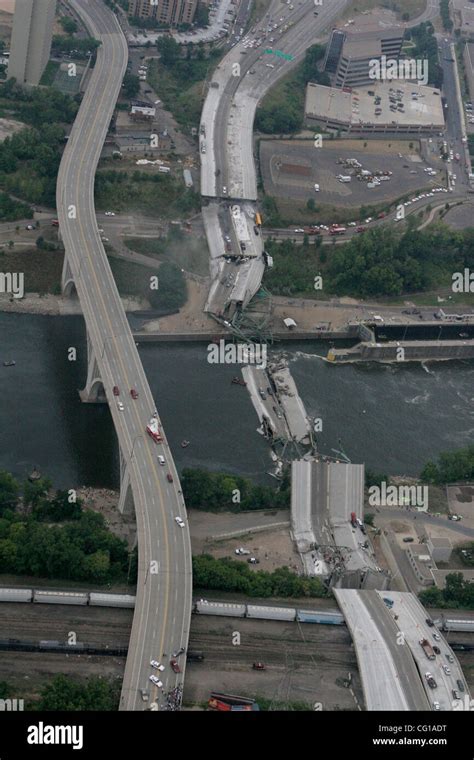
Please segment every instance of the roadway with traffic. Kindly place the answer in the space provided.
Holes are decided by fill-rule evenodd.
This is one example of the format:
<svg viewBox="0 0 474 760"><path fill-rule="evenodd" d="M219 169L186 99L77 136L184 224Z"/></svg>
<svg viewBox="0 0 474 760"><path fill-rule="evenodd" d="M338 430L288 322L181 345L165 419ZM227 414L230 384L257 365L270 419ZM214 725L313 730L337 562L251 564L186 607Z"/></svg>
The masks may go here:
<svg viewBox="0 0 474 760"><path fill-rule="evenodd" d="M128 470L136 515L139 556L136 606L120 703L120 710L145 709L140 690L147 690L160 709L166 709L166 694L184 681L184 661L180 675L172 672L168 657L175 650L187 647L191 609L192 574L190 541L185 507L175 466L167 443L156 444L144 431L156 408L120 299L100 237L94 207L94 176L126 67L128 54L126 42L114 14L100 2L92 3L85 0L71 0L93 37L101 42L93 72L63 155L58 175L57 190L58 219L68 261L83 311L91 347L95 357L118 437L122 457ZM152 686L149 677L154 672L150 664L151 659L165 663L164 672L156 671L164 685L159 688ZM160 466L156 454L163 454L166 466ZM176 523L176 516L185 520L184 529ZM130 389L137 389L138 399L131 398ZM121 395L114 396L113 387L118 386Z"/></svg>

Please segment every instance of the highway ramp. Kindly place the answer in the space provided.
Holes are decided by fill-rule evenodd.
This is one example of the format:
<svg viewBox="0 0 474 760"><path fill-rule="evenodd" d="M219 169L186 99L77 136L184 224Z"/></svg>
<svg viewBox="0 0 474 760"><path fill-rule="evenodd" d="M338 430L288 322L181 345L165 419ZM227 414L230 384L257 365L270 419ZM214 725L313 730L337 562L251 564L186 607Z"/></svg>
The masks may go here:
<svg viewBox="0 0 474 760"><path fill-rule="evenodd" d="M125 39L114 14L101 1L71 0L93 37L101 41L96 63L62 158L57 180L57 199L58 217L67 259L81 304L87 328L88 344L94 355L118 436L123 468L131 487L136 514L139 560L136 604L120 703L120 710L141 710L155 702L158 709L166 709L168 692L183 683L185 662L181 663L182 673L174 673L169 664L169 656L174 650L187 647L190 626L192 575L190 542L185 507L175 466L167 443L155 444L144 430L155 408L155 404L122 305L99 234L94 207L94 176L126 68L128 53ZM164 685L157 689L150 681L152 659L164 662L166 668L159 676ZM113 390L114 385L119 387L123 411L119 409ZM141 690L149 690L149 703L142 701ZM165 456L166 466L159 466L157 452ZM183 529L174 520L178 515L186 522ZM134 387L138 392L138 399L132 399L129 392Z"/></svg>
<svg viewBox="0 0 474 760"><path fill-rule="evenodd" d="M414 711L431 709L409 647L400 644L397 636L398 628L382 598L374 591L360 591L349 589L332 589L352 635L362 682L367 711Z"/></svg>

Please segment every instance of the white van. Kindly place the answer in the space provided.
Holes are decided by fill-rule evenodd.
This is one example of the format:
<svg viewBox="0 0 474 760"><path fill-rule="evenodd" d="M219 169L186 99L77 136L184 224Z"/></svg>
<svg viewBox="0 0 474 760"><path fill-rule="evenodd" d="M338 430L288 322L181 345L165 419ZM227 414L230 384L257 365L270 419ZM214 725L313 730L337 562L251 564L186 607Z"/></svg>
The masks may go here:
<svg viewBox="0 0 474 760"><path fill-rule="evenodd" d="M162 455L158 455L158 458L157 456L160 465L164 466L165 464L165 460L163 456Z"/></svg>

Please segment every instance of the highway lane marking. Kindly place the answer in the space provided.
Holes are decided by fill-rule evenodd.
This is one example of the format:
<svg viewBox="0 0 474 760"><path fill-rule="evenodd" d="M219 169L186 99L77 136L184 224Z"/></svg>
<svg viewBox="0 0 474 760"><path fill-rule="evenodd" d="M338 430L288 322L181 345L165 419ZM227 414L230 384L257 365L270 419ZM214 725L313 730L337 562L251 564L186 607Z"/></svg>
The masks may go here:
<svg viewBox="0 0 474 760"><path fill-rule="evenodd" d="M80 221L80 226L82 238L84 242L85 251L87 251L87 258L91 264L91 257L89 251L88 246L84 232L84 227L82 222ZM102 302L104 303L103 299L103 295L98 283L94 266L92 269L92 274L96 282L98 292L99 292ZM125 376L128 380L128 374L125 369L119 352L119 359ZM127 429L124 431L126 432L125 439L130 443L131 443L129 434ZM92 130L86 143L86 150L88 148L91 136L94 132ZM159 482L157 482L158 486L158 490L160 494L160 503L162 506L162 497ZM107 312L105 312L106 317L112 332L112 326ZM94 127L97 120L97 115L100 111L100 107L96 112L96 116L94 120L93 125ZM112 51L112 59L114 62L115 56L115 49L113 46ZM101 106L106 90L103 90L103 93L101 97L100 104ZM141 479L139 476L138 481L139 490L141 490ZM93 219L95 215L92 208L90 208L92 217ZM117 342L114 335L112 338L117 347ZM133 411L137 416L137 410L132 406ZM143 492L143 502L146 503L145 495ZM95 332L97 338L97 329L94 323ZM165 534L167 533L166 522L165 520ZM79 175L76 184L76 189L79 181ZM152 467L154 462L151 459ZM100 333L99 335L99 344L100 342ZM143 657L143 649L142 651L142 659ZM115 282L112 277L112 279L115 285ZM169 585L165 583L166 587ZM90 311L94 314L93 310ZM120 313L118 316L121 317ZM79 196L79 193L76 194Z"/></svg>
<svg viewBox="0 0 474 760"><path fill-rule="evenodd" d="M164 516L163 505L163 499L160 484L157 475L158 471L155 464L150 455L150 447L144 451L146 451L150 460L158 489L160 498L159 497L159 502L162 513ZM143 367L137 353L138 365L138 369L141 373L143 377L143 384L146 390L150 391L144 371ZM129 380L128 373L123 364L122 352L118 352L118 358L122 366L123 371L128 381ZM91 214L95 222L95 210L92 205L91 201L93 197L91 193L89 196L89 206ZM168 602L168 594L167 592L165 606L165 621L167 616ZM181 630L181 641L184 631L184 622L187 615L183 615L183 622ZM188 564L188 552L184 552L184 561L186 567ZM187 543L190 551L190 543L184 541L185 538L189 538L189 534L187 532L183 537L183 542L183 543ZM118 315L119 319L124 320L124 315L122 309ZM166 628L166 622L164 623L162 639L160 645L162 649L163 644L164 628ZM97 278L95 270L93 268L92 273L97 284ZM166 521L165 522L165 533L166 539L165 544L167 545L167 532ZM174 544L176 545L177 541L175 531L173 534ZM176 496L178 511L180 506L177 492ZM106 312L106 317L110 327L112 327L109 317ZM138 411L134 405L133 410L137 416L138 420ZM184 577L189 578L188 574L191 568L187 568L187 571ZM177 584L175 584L175 595L177 600ZM168 447L169 452L174 467L174 462L171 455L171 452ZM166 587L166 591L169 592L169 582ZM112 336L112 338L116 344L116 336ZM155 404L150 392L150 397L153 404ZM167 555L169 559L169 550L167 546ZM126 328L129 328L128 323L125 321ZM90 140L90 135L86 145L87 146ZM84 242L86 243L84 233L83 235ZM82 224L81 226L81 232L83 233ZM102 296L102 293L99 288L100 295ZM101 262L105 265L106 261ZM121 42L123 43L123 39L121 38ZM88 255L89 261L91 257ZM124 335L125 339L128 336ZM112 276L113 283L115 283ZM89 134L92 135L93 131ZM95 125L96 118L94 122Z"/></svg>

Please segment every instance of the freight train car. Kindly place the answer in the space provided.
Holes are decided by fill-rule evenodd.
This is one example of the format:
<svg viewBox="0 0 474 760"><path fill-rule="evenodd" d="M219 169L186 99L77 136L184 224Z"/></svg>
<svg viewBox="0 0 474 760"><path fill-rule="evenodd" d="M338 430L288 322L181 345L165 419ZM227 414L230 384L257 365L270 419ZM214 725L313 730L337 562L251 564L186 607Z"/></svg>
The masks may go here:
<svg viewBox="0 0 474 760"><path fill-rule="evenodd" d="M79 605L86 606L88 603L88 593L82 592L77 592L65 591L67 592L55 591L35 590L33 594L33 601L36 603L61 604L68 605Z"/></svg>
<svg viewBox="0 0 474 760"><path fill-rule="evenodd" d="M296 610L293 608L266 606L252 605L247 605L247 617L251 618L275 620L290 621L295 621L296 615Z"/></svg>
<svg viewBox="0 0 474 760"><path fill-rule="evenodd" d="M0 588L0 602L32 602L33 593L31 589L9 588Z"/></svg>
<svg viewBox="0 0 474 760"><path fill-rule="evenodd" d="M136 597L132 595L111 594L91 592L89 595L89 606L96 606L117 607L121 608L134 608Z"/></svg>
<svg viewBox="0 0 474 760"><path fill-rule="evenodd" d="M198 600L195 605L195 612L201 614L236 617L245 617L246 605L244 604L235 604L216 602L210 602L203 600Z"/></svg>
<svg viewBox="0 0 474 760"><path fill-rule="evenodd" d="M337 612L331 612L333 613L307 610L302 610L300 609L296 611L296 621L304 623L310 623L334 625L342 625L345 623L343 615Z"/></svg>
<svg viewBox="0 0 474 760"><path fill-rule="evenodd" d="M449 618L443 617L442 630L449 632L469 632L474 633L474 619Z"/></svg>

